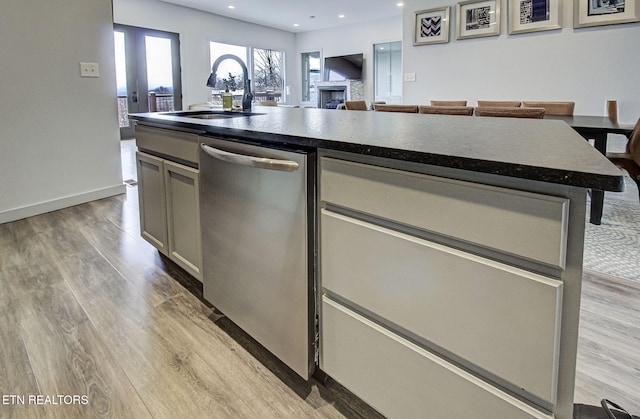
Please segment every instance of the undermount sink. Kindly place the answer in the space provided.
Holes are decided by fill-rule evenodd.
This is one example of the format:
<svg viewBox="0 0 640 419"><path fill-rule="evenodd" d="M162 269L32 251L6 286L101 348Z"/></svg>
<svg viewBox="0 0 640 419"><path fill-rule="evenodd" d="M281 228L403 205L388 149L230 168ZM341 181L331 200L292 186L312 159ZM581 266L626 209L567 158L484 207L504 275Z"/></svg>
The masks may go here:
<svg viewBox="0 0 640 419"><path fill-rule="evenodd" d="M197 110L195 111L185 111L163 112L162 115L184 117L190 118L205 119L222 119L238 117L245 117L259 115L265 115L262 113L257 113L241 111L234 111L212 110Z"/></svg>

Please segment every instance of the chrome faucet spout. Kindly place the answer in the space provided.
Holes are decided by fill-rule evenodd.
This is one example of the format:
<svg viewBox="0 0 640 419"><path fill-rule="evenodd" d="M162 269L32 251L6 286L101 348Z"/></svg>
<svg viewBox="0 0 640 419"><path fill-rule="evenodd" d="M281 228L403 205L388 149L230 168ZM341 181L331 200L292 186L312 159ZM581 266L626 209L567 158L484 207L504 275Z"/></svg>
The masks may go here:
<svg viewBox="0 0 640 419"><path fill-rule="evenodd" d="M250 111L251 109L253 99L253 95L251 92L251 86L248 73L248 69L242 60L238 57L234 55L230 54L224 54L217 59L212 66L212 70L206 85L211 88L215 87L216 81L216 75L218 67L223 60L231 59L239 63L243 71L244 81L244 91L242 101L242 107L243 111Z"/></svg>

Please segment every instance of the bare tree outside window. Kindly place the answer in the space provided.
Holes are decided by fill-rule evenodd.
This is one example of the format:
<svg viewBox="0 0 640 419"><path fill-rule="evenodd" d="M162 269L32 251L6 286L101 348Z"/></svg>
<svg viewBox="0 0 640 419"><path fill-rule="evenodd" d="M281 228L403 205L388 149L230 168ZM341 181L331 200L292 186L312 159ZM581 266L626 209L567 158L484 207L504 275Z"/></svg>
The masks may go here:
<svg viewBox="0 0 640 419"><path fill-rule="evenodd" d="M275 50L263 49L219 43L210 41L210 67L221 55L231 54L241 59L248 69L255 101L257 102L269 100L282 101L286 100L283 90L285 85L284 76L284 52ZM211 90L212 101L217 104L222 102L222 95L227 85L234 96L234 101L240 99L244 89L244 75L241 66L235 60L223 60L217 69L215 85ZM236 90L232 88L235 80Z"/></svg>
<svg viewBox="0 0 640 419"><path fill-rule="evenodd" d="M254 48L254 89L257 94L264 93L268 100L280 100L284 82L283 77L283 53L279 51Z"/></svg>

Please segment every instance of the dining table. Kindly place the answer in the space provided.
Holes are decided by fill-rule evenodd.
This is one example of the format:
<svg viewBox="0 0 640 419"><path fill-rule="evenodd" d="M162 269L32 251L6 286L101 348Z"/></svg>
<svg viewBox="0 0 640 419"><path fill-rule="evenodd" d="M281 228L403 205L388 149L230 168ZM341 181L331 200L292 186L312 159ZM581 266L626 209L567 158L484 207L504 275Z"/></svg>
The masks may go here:
<svg viewBox="0 0 640 419"><path fill-rule="evenodd" d="M630 124L620 124L618 121L607 116L583 115L572 115L568 116L552 115L545 115L545 119L561 120L565 122L569 125L586 140L594 139L594 146L601 154L606 155L607 148L608 134L618 134L625 135L628 139L633 131L634 125ZM591 190L590 223L600 226L602 217L604 200L604 191L598 190Z"/></svg>

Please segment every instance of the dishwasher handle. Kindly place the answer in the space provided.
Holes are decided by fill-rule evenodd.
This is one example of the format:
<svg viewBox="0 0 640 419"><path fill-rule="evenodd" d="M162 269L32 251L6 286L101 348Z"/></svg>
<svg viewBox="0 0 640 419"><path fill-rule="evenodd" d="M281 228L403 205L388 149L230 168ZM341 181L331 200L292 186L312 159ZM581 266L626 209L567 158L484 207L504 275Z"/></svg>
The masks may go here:
<svg viewBox="0 0 640 419"><path fill-rule="evenodd" d="M296 171L299 168L299 164L293 161L267 158L233 153L215 148L202 143L200 146L202 150L210 156L222 161L245 166L260 168L271 170L290 172Z"/></svg>

